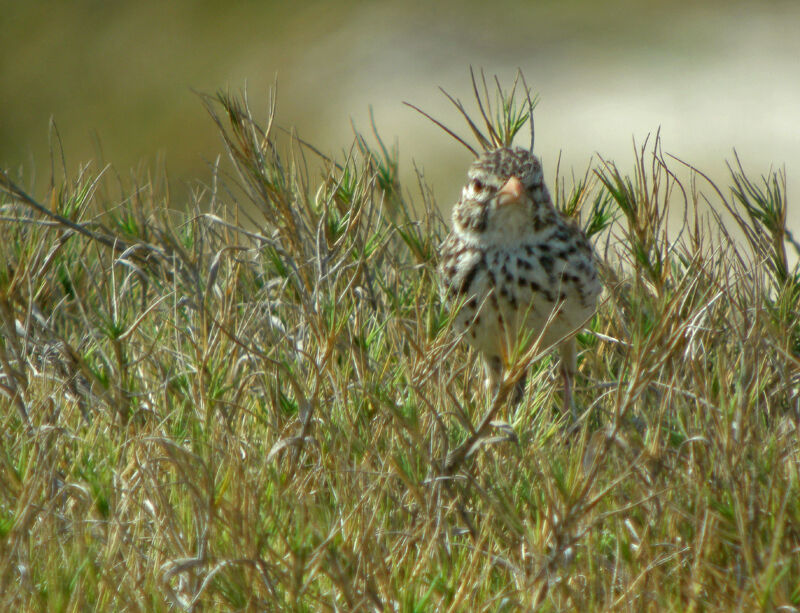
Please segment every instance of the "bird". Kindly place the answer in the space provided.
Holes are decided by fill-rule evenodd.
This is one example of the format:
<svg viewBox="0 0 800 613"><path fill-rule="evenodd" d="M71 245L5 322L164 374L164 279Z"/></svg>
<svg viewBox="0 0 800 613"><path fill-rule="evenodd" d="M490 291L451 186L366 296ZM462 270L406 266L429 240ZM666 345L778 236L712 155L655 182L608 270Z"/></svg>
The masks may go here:
<svg viewBox="0 0 800 613"><path fill-rule="evenodd" d="M484 360L487 388L496 395L505 372L511 368L515 345L527 334L528 344L538 341L541 348L557 346L560 356L560 369L564 384L563 409L577 422L577 412L571 392L576 370L576 334L594 314L602 286L598 278L594 248L576 222L556 209L545 184L541 162L532 152L518 147L500 146L480 154L471 164L461 194L452 211L452 229L440 247L439 276L446 303L460 307L454 318L454 327L464 340L480 354ZM525 379L523 375L513 389L512 404L517 405L524 396Z"/></svg>

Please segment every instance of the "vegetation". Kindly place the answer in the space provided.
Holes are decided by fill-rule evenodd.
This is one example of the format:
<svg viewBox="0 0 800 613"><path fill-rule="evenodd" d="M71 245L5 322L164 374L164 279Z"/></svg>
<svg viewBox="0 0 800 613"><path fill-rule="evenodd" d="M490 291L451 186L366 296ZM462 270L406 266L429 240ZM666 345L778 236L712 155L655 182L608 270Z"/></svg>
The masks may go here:
<svg viewBox="0 0 800 613"><path fill-rule="evenodd" d="M753 181L736 160L730 190L719 189L694 168L688 183L675 177L683 163L663 155L657 139L638 148L638 162L629 174L603 159L576 181L550 181L560 208L581 219L597 246L606 290L596 315L579 337L578 424L558 412L560 385L544 347L519 358L532 368L523 404L499 407L505 421L478 438L474 432L490 408L479 362L450 330L451 315L436 290L437 247L447 230L423 178L412 188L398 184L396 154L377 137L357 135L349 154L333 160L297 140L279 144L272 111L260 121L240 96L205 97L237 172L197 191L190 212L175 211L161 180L147 178L119 197L107 174L84 171L36 200L5 172L0 177L0 391L0 608L4 610L492 610L796 610L800 608L800 270L787 253L799 248L785 230L786 202L783 172ZM476 89L488 133L507 143L524 124L527 87L504 94ZM325 173L310 172L308 158L321 160Z"/></svg>

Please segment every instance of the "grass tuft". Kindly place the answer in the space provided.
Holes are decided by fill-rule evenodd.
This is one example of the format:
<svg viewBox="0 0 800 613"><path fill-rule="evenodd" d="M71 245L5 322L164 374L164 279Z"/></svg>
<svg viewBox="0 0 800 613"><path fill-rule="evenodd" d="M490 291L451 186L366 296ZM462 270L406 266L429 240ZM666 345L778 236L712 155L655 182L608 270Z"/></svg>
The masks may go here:
<svg viewBox="0 0 800 613"><path fill-rule="evenodd" d="M785 227L788 208L783 171L753 181L736 157L729 191L714 185L697 169L687 186L673 172L685 164L662 154L659 136L636 148L636 163L629 172L602 158L572 184L555 177L557 206L581 221L599 250L605 291L596 315L581 335L576 401L584 417L570 430L556 409L559 384L549 360L521 355L519 369L533 362L524 402L513 411L499 394L496 407L484 396L480 364L455 335L436 283L437 248L447 229L423 178L409 190L398 178L397 147L387 147L374 125L338 157L328 157L294 136L277 139L274 99L259 121L245 97L222 93L202 97L234 169L196 192L188 210L176 211L161 176L137 178L135 190L112 199L107 174L84 171L37 200L6 172L0 173L0 415L0 607L4 610L575 610L797 610L800 606L800 437L800 271L785 247L799 248ZM527 86L493 90L473 73L476 119L454 98L480 148L509 143L528 121L533 105ZM480 417L497 413L509 423L497 429Z"/></svg>

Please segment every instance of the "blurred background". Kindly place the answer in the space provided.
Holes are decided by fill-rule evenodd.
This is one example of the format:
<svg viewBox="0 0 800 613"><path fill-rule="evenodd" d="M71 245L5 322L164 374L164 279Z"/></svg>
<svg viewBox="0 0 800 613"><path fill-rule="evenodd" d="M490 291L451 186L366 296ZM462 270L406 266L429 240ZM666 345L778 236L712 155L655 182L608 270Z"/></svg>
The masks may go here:
<svg viewBox="0 0 800 613"><path fill-rule="evenodd" d="M0 165L19 173L41 193L50 175L50 117L55 120L71 173L88 161L98 168L109 162L123 177L132 168L166 164L175 207L197 183L210 178L209 163L223 150L219 138L196 93L247 89L251 107L260 118L266 115L269 88L278 78L277 121L326 152L337 153L350 148L353 123L362 133L370 131L370 106L383 139L399 146L406 187L415 163L423 169L440 205L448 209L457 196L471 154L401 101L411 101L466 136L465 126L438 87L471 104L470 64L510 84L518 67L541 100L536 110L536 148L551 182L560 155L562 173L582 175L596 152L628 171L633 158L633 145L660 128L663 148L727 183L725 164L736 148L749 175L757 176L785 165L789 184L791 228L798 233L798 208L791 205L800 153L800 1L675 1L661 2L606 0L354 2L349 0L306 2L222 2L187 0L123 2L103 0L0 2Z"/></svg>

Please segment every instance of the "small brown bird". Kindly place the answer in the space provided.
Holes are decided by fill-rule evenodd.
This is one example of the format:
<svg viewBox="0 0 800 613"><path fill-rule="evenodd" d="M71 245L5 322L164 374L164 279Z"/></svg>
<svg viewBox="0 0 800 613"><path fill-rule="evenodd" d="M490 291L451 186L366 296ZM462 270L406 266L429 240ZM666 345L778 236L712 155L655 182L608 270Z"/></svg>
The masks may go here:
<svg viewBox="0 0 800 613"><path fill-rule="evenodd" d="M466 184L452 214L452 231L441 247L440 273L446 294L451 303L464 302L454 322L457 330L464 333L464 339L484 357L488 387L496 393L504 372L510 365L510 354L523 333L531 333L530 344L541 335L540 348L558 345L564 384L564 410L570 410L573 420L577 417L572 395L572 382L576 369L575 334L594 313L596 301L601 291L590 243L579 227L556 210L544 182L540 160L524 149L501 147L482 154L470 167ZM514 391L514 403L522 399L525 383L524 376Z"/></svg>

